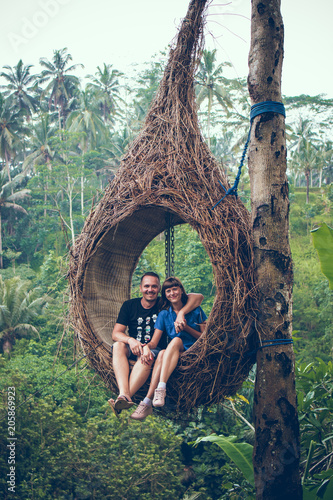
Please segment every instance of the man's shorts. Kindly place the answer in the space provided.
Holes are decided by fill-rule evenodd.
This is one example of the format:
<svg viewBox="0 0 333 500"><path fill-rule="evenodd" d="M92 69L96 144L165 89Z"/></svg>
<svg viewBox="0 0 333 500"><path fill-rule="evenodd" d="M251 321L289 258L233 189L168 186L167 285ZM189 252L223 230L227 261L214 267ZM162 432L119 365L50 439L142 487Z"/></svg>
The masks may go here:
<svg viewBox="0 0 333 500"><path fill-rule="evenodd" d="M132 360L136 360L137 358L137 356L133 354L128 344L127 343L128 353L128 358ZM152 354L153 354L155 360L157 358L158 354L161 350L161 349L157 347L158 348L152 349L151 350Z"/></svg>
<svg viewBox="0 0 333 500"><path fill-rule="evenodd" d="M128 355L128 359L137 361L137 356L133 354L131 350L129 345L127 343ZM154 357L154 359L156 359L158 355L161 350L162 349L158 347L154 349L151 349L151 351ZM112 352L113 346L112 344L111 348L111 352Z"/></svg>

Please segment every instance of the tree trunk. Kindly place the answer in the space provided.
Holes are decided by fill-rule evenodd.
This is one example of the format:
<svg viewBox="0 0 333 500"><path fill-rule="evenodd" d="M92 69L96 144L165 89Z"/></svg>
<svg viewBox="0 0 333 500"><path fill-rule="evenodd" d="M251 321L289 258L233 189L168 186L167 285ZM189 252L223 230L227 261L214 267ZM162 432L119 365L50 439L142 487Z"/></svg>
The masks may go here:
<svg viewBox="0 0 333 500"><path fill-rule="evenodd" d="M306 204L309 204L309 191L310 179L310 175L309 171L307 171L305 172L306 182Z"/></svg>
<svg viewBox="0 0 333 500"><path fill-rule="evenodd" d="M252 219L256 270L259 296L257 330L261 340L270 342L277 339L291 339L292 325L291 321L292 307L292 264L288 237L289 211L288 188L286 173L286 152L284 116L270 112L259 115L253 122L249 152L249 169L251 186ZM299 470L299 427L296 404L294 361L294 355L291 343L265 347L257 352L257 371L254 402L254 416L256 433L253 457L257 500L297 500L303 498ZM281 80L284 30L280 9L280 0L261 1L252 0L251 46L250 50L248 86L252 104L264 101L281 101Z"/></svg>
<svg viewBox="0 0 333 500"><path fill-rule="evenodd" d="M2 240L2 219L1 210L0 213L0 269L3 269L3 258L2 251L3 253Z"/></svg>
<svg viewBox="0 0 333 500"><path fill-rule="evenodd" d="M8 181L11 182L10 167L10 156L7 151L6 149L5 151L5 161L7 172L8 177ZM13 190L12 193L13 195Z"/></svg>

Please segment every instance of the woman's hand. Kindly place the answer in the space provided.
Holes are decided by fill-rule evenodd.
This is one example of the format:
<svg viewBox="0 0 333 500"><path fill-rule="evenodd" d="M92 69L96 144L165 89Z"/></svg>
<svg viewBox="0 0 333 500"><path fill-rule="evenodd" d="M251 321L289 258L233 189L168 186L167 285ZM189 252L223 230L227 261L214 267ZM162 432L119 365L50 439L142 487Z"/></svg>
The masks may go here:
<svg viewBox="0 0 333 500"><path fill-rule="evenodd" d="M184 313L183 314L182 310L178 312L176 319L175 323L174 321L175 329L176 333L179 333L184 330L184 329L187 324Z"/></svg>

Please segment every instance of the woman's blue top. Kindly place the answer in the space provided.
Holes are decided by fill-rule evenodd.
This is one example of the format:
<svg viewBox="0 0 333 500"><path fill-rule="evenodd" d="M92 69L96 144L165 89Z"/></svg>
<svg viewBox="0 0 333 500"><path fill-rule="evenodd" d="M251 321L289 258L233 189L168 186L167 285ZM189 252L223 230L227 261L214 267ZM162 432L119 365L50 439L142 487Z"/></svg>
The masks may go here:
<svg viewBox="0 0 333 500"><path fill-rule="evenodd" d="M159 314L155 323L155 329L157 329L166 332L169 338L172 339L176 337L180 337L183 341L184 349L186 350L193 345L196 340L193 336L188 333L183 331L178 334L176 333L174 323L177 316L171 306L166 310L162 310ZM207 317L205 313L200 306L184 316L188 326L200 332L200 325L206 321Z"/></svg>

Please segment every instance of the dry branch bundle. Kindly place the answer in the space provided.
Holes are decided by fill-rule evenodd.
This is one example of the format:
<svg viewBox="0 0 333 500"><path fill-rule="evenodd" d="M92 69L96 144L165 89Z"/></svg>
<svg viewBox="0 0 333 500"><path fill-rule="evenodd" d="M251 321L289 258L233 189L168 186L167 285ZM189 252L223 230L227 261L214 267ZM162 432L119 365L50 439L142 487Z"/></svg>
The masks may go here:
<svg viewBox="0 0 333 500"><path fill-rule="evenodd" d="M227 180L203 139L198 125L194 88L194 76L202 47L206 0L192 0L186 17L183 21L157 93L146 118L143 128L123 159L115 178L106 190L104 197L89 216L71 254L69 278L71 293L71 312L72 322L92 365L112 390L117 392L110 351L112 329L122 302L130 296L131 278L143 249L166 227L165 216L168 211L173 214L175 224L188 223L196 230L213 266L216 288L215 301L207 323L207 330L189 350L181 355L180 362L168 384L168 393L182 411L197 405L217 402L226 395L234 394L247 376L252 363L249 353L253 339L253 307L255 296L253 257L248 213L241 201L230 195L212 211L211 207L224 195L219 182L229 188Z"/></svg>

